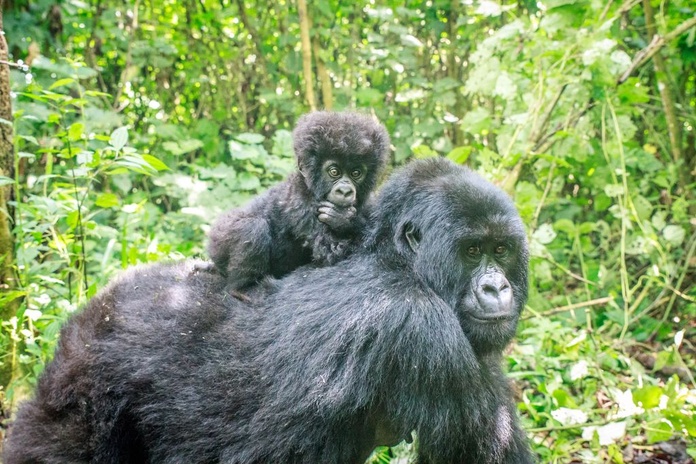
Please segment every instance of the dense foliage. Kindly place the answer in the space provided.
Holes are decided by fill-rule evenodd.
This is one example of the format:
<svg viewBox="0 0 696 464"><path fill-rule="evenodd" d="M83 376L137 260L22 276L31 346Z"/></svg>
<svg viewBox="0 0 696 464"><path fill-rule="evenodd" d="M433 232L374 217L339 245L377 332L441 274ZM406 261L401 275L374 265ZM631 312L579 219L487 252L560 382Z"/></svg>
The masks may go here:
<svg viewBox="0 0 696 464"><path fill-rule="evenodd" d="M696 384L693 377L696 330L696 207L694 183L696 164L696 6L690 0L613 2L600 0L371 2L363 4L332 0L310 4L305 19L295 3L246 0L146 1L17 0L4 5L4 27L10 51L13 122L16 153L0 178L0 185L9 186L16 285L0 292L2 385L7 411L29 391L53 350L60 324L121 268L138 263L202 255L207 227L221 210L243 203L295 169L290 131L299 116L315 106L331 108L370 108L391 131L395 166L412 157L445 156L474 167L512 193L528 226L531 248L532 291L517 343L508 351L509 372L516 382L523 422L543 462L631 462L662 453L681 463L695 454L696 420ZM407 446L375 455L379 462L410 455ZM309 25L310 46L301 47L301 28ZM308 101L305 83L318 90L318 102ZM311 53L312 67L302 66Z"/></svg>

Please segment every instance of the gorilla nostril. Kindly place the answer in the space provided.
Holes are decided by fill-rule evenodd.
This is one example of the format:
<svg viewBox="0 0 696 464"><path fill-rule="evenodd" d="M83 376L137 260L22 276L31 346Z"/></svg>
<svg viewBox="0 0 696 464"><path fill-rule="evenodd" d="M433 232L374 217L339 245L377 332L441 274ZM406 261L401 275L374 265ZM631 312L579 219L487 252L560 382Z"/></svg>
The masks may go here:
<svg viewBox="0 0 696 464"><path fill-rule="evenodd" d="M492 296L496 296L498 295L500 290L490 284L486 283L482 285L482 291L486 294L488 294Z"/></svg>

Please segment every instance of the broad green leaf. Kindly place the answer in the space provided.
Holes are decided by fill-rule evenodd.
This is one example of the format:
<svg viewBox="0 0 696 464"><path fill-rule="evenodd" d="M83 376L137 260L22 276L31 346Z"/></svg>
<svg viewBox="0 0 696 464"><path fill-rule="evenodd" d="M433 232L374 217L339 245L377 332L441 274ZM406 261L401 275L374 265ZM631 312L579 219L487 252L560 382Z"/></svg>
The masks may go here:
<svg viewBox="0 0 696 464"><path fill-rule="evenodd" d="M119 206L120 202L118 196L112 193L101 193L97 198L95 202L96 205L103 208L108 208L115 207Z"/></svg>
<svg viewBox="0 0 696 464"><path fill-rule="evenodd" d="M461 147L457 147L452 150L447 156L447 158L458 164L464 164L467 160L472 152L473 147L469 146L463 146Z"/></svg>
<svg viewBox="0 0 696 464"><path fill-rule="evenodd" d="M553 226L554 230L559 232L563 232L570 236L574 236L576 232L576 225L571 220L567 219L561 219L556 221Z"/></svg>
<svg viewBox="0 0 696 464"><path fill-rule="evenodd" d="M254 190L259 189L261 185L259 179L255 176L250 173L246 172L242 172L237 176L238 184L238 188L241 190Z"/></svg>
<svg viewBox="0 0 696 464"><path fill-rule="evenodd" d="M181 140L177 142L164 142L162 147L171 153L176 156L180 156L194 151L199 149L203 147L203 142L197 139L189 139L185 140Z"/></svg>
<svg viewBox="0 0 696 464"><path fill-rule="evenodd" d="M68 137L70 141L77 141L81 139L84 131L84 125L80 122L76 122L71 125L68 129Z"/></svg>
<svg viewBox="0 0 696 464"><path fill-rule="evenodd" d="M260 134L250 133L243 133L236 136L235 135L235 139L243 143L250 144L261 144L264 140L264 136Z"/></svg>
<svg viewBox="0 0 696 464"><path fill-rule="evenodd" d="M660 398L663 393L662 387L654 386L646 386L633 391L633 399L636 404L646 409L650 409L659 406Z"/></svg>
<svg viewBox="0 0 696 464"><path fill-rule="evenodd" d="M604 188L604 190L605 194L609 197L615 197L619 196L624 193L623 192L623 186L619 184L607 184Z"/></svg>
<svg viewBox="0 0 696 464"><path fill-rule="evenodd" d="M118 151L122 149L126 144L128 140L128 130L126 126L122 126L113 131L110 138L109 143L112 147Z"/></svg>
<svg viewBox="0 0 696 464"><path fill-rule="evenodd" d="M484 108L479 107L467 112L462 119L460 123L463 130L471 134L477 134L482 132L491 128L491 123L490 112Z"/></svg>
<svg viewBox="0 0 696 464"><path fill-rule="evenodd" d="M14 183L14 180L8 177L2 176L0 176L0 186L10 185Z"/></svg>
<svg viewBox="0 0 696 464"><path fill-rule="evenodd" d="M273 137L273 145L271 151L274 155L284 157L294 157L293 141L291 132L287 130L281 129L276 131Z"/></svg>
<svg viewBox="0 0 696 464"><path fill-rule="evenodd" d="M537 230L536 229L532 235L532 237L540 243L545 245L551 243L555 239L557 235L552 226L546 223L541 225Z"/></svg>
<svg viewBox="0 0 696 464"><path fill-rule="evenodd" d="M655 423L650 423L645 426L645 432L648 444L651 444L659 442L666 441L670 439L674 432L672 426L664 419L659 422Z"/></svg>
<svg viewBox="0 0 696 464"><path fill-rule="evenodd" d="M683 227L678 225L669 225L664 228L662 232L664 237L669 243L675 247L680 246L683 242L685 238L686 233Z"/></svg>

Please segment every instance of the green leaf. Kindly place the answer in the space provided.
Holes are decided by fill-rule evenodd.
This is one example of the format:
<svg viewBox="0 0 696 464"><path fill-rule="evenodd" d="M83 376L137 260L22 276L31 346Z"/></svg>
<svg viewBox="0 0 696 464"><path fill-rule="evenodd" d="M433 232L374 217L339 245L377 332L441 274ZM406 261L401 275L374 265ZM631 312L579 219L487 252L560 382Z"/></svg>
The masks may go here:
<svg viewBox="0 0 696 464"><path fill-rule="evenodd" d="M143 154L142 157L148 164L158 171L169 170L168 166L163 162L155 157L151 155Z"/></svg>
<svg viewBox="0 0 696 464"><path fill-rule="evenodd" d="M52 84L49 88L49 90L53 90L59 87L64 86L71 84L76 80L72 78L64 78L58 80Z"/></svg>
<svg viewBox="0 0 696 464"><path fill-rule="evenodd" d="M294 152L292 135L290 131L282 129L276 131L273 137L273 145L271 151L274 155L282 157L287 157L291 158L294 157Z"/></svg>
<svg viewBox="0 0 696 464"><path fill-rule="evenodd" d="M656 423L651 423L646 426L646 436L648 444L652 444L655 443L669 440L673 434L673 430L671 425L665 420L661 420L660 422Z"/></svg>
<svg viewBox="0 0 696 464"><path fill-rule="evenodd" d="M268 155L262 145L248 144L241 143L235 140L230 140L228 143L232 159L239 160L260 160L265 158Z"/></svg>
<svg viewBox="0 0 696 464"><path fill-rule="evenodd" d="M680 246L683 242L685 238L685 231L683 227L678 225L669 225L664 228L662 232L665 239L671 244L675 247Z"/></svg>
<svg viewBox="0 0 696 464"><path fill-rule="evenodd" d="M355 94L356 98L361 105L366 105L375 106L382 103L384 100L384 94L378 90L370 87L366 87L358 90Z"/></svg>
<svg viewBox="0 0 696 464"><path fill-rule="evenodd" d="M129 170L143 174L147 175L151 175L156 172L154 168L139 155L126 155L121 157L114 161L113 166L118 167L123 167Z"/></svg>
<svg viewBox="0 0 696 464"><path fill-rule="evenodd" d="M531 236L540 243L545 245L551 243L555 239L557 235L553 228L550 224L542 224Z"/></svg>
<svg viewBox="0 0 696 464"><path fill-rule="evenodd" d="M553 226L554 230L559 232L563 232L570 236L574 236L576 232L576 226L571 220L567 219L561 219L556 221Z"/></svg>
<svg viewBox="0 0 696 464"><path fill-rule="evenodd" d="M36 145L39 145L39 143L37 139L33 136L25 135L19 135L18 137L20 138Z"/></svg>
<svg viewBox="0 0 696 464"><path fill-rule="evenodd" d="M619 184L607 184L604 188L604 190L605 194L609 197L617 197L623 194L623 186Z"/></svg>
<svg viewBox="0 0 696 464"><path fill-rule="evenodd" d="M118 151L122 149L126 144L128 140L128 130L126 126L123 126L118 128L113 131L110 137L109 143L114 149Z"/></svg>
<svg viewBox="0 0 696 464"><path fill-rule="evenodd" d="M260 181L257 177L247 172L242 172L236 177L239 183L238 188L241 190L255 190L261 187Z"/></svg>
<svg viewBox="0 0 696 464"><path fill-rule="evenodd" d="M648 199L641 195L636 195L633 199L633 203L637 213L638 217L643 220L647 220L652 216L653 206Z"/></svg>
<svg viewBox="0 0 696 464"><path fill-rule="evenodd" d="M112 98L111 94L99 91L91 90L87 90L83 93L87 96L98 97L103 97Z"/></svg>
<svg viewBox="0 0 696 464"><path fill-rule="evenodd" d="M482 132L485 130L490 130L491 124L490 112L484 108L478 107L465 114L460 123L463 130L472 134L477 134Z"/></svg>
<svg viewBox="0 0 696 464"><path fill-rule="evenodd" d="M112 193L104 193L99 195L95 202L96 205L103 208L108 208L115 207L119 206L120 202L118 196Z"/></svg>
<svg viewBox="0 0 696 464"><path fill-rule="evenodd" d="M70 229L74 229L78 226L80 217L78 211L76 210L71 212L66 216L66 220L68 225Z"/></svg>
<svg viewBox="0 0 696 464"><path fill-rule="evenodd" d="M633 391L633 402L641 406L645 409L649 409L659 406L660 398L663 392L662 388L655 386L646 386Z"/></svg>
<svg viewBox="0 0 696 464"><path fill-rule="evenodd" d="M430 158L438 156L438 153L428 146L426 145L420 145L413 148L412 151L415 158L419 159Z"/></svg>
<svg viewBox="0 0 696 464"><path fill-rule="evenodd" d="M14 183L14 180L8 177L2 176L0 176L0 186L10 185Z"/></svg>
<svg viewBox="0 0 696 464"><path fill-rule="evenodd" d="M180 156L194 151L199 149L203 147L203 142L197 139L190 139L186 140L182 140L178 142L164 142L162 147L171 153L176 156Z"/></svg>
<svg viewBox="0 0 696 464"><path fill-rule="evenodd" d="M469 146L460 146L462 147L457 147L452 150L447 156L447 158L458 164L463 164L466 162L473 150L473 147Z"/></svg>
<svg viewBox="0 0 696 464"><path fill-rule="evenodd" d="M76 122L71 125L68 129L68 137L70 141L77 141L81 139L84 132L84 125L80 122Z"/></svg>
<svg viewBox="0 0 696 464"><path fill-rule="evenodd" d="M243 133L233 137L237 140L243 143L250 144L261 144L264 140L264 136L260 134L250 133Z"/></svg>

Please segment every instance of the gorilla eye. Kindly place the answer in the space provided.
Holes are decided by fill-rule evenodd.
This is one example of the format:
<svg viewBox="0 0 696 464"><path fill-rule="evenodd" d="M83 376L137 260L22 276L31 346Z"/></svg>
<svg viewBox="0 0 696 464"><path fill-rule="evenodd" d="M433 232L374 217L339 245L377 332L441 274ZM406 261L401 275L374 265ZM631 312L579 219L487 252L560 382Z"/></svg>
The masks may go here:
<svg viewBox="0 0 696 464"><path fill-rule="evenodd" d="M359 178L362 174L362 172L358 169L356 169L351 172L351 177L353 177L355 179Z"/></svg>
<svg viewBox="0 0 696 464"><path fill-rule="evenodd" d="M333 177L339 177L340 175L340 170L335 166L331 166L327 171L330 176Z"/></svg>
<svg viewBox="0 0 696 464"><path fill-rule="evenodd" d="M469 255L475 256L479 254L480 252L480 248L477 246L469 246L467 251Z"/></svg>
<svg viewBox="0 0 696 464"><path fill-rule="evenodd" d="M505 246L501 245L500 245L495 248L495 254L500 255L502 255L506 253L507 249Z"/></svg>

